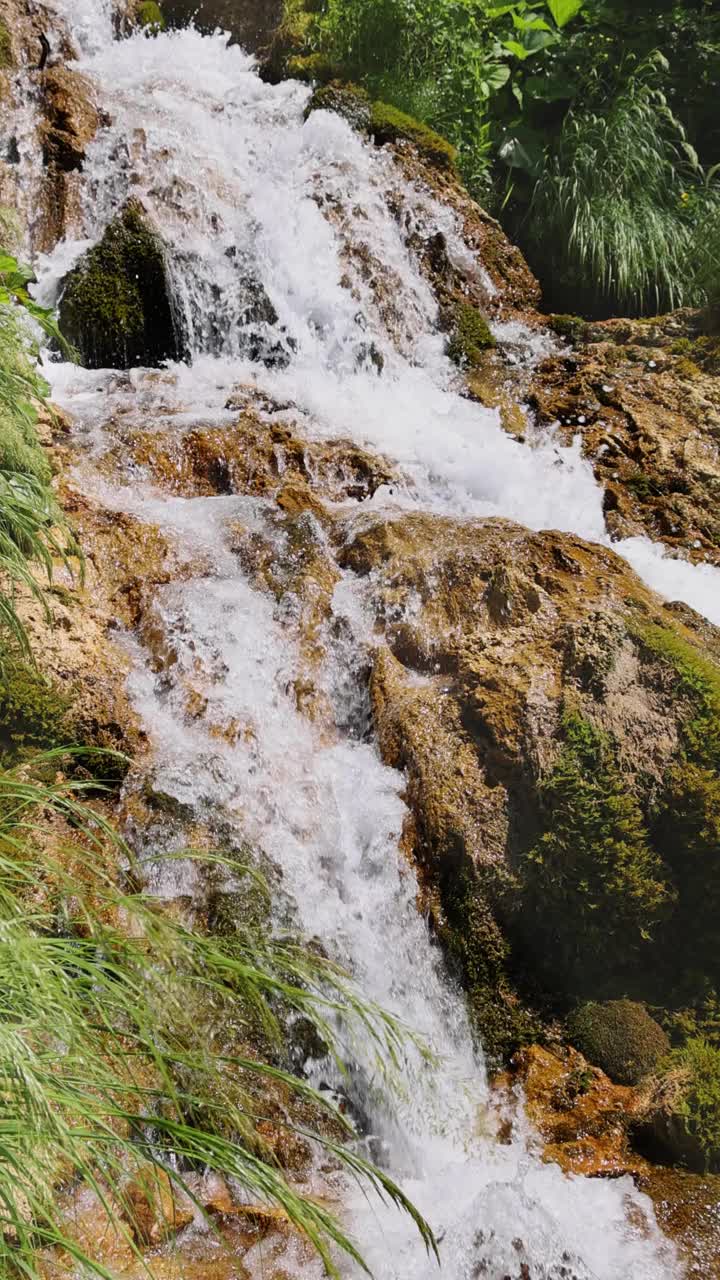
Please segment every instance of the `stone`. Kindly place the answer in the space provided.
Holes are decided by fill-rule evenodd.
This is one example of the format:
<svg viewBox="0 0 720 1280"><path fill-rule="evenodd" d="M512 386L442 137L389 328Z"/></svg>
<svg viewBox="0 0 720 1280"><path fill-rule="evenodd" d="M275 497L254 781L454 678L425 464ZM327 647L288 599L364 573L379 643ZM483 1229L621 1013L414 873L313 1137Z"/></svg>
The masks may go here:
<svg viewBox="0 0 720 1280"><path fill-rule="evenodd" d="M64 281L59 310L59 323L64 336L79 349L82 362L86 367L127 369L139 365L155 367L167 360L181 358L182 349L173 314L161 240L148 224L142 205L133 198L108 226L100 242L86 253Z"/></svg>
<svg viewBox="0 0 720 1280"><path fill-rule="evenodd" d="M167 1172L158 1166L149 1165L138 1172L122 1193L123 1214L138 1243L144 1246L157 1245L177 1233L192 1222L194 1217L192 1205L187 1196L181 1196L177 1187Z"/></svg>

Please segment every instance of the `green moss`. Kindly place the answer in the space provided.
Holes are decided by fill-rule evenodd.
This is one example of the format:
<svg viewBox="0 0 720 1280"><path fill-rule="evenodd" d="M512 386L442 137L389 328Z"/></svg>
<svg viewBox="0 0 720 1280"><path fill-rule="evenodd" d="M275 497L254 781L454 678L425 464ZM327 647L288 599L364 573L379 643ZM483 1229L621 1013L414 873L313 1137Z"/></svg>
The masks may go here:
<svg viewBox="0 0 720 1280"><path fill-rule="evenodd" d="M553 314L548 317L548 326L558 335L565 338L574 345L580 345L587 342L590 328L588 322L580 317L566 314Z"/></svg>
<svg viewBox="0 0 720 1280"><path fill-rule="evenodd" d="M12 761L31 749L46 749L68 744L73 736L70 718L70 701L54 683L43 676L35 666L17 657L5 657L0 672L0 749L6 761Z"/></svg>
<svg viewBox="0 0 720 1280"><path fill-rule="evenodd" d="M618 1000L601 1003L587 1003L576 1009L568 1018L568 1032L570 1040L593 1064L598 1066L617 1082L626 1085L635 1085L644 1077L654 1072L658 1066L670 1053L670 1042L665 1032L641 1004L628 1000Z"/></svg>
<svg viewBox="0 0 720 1280"><path fill-rule="evenodd" d="M10 69L14 64L14 60L11 34L6 22L0 17L0 69Z"/></svg>
<svg viewBox="0 0 720 1280"><path fill-rule="evenodd" d="M445 919L438 932L452 966L466 990L472 1019L487 1054L499 1062L508 1061L518 1047L544 1039L540 1022L520 1001L507 975L511 956L509 944L501 932L488 900L487 892L474 870L467 866L444 868L440 891Z"/></svg>
<svg viewBox="0 0 720 1280"><path fill-rule="evenodd" d="M620 771L611 741L578 712L566 711L562 724L563 745L555 765L539 787L543 832L522 861L525 900L524 923L536 939L536 950L553 982L568 991L593 991L597 983L609 981L635 965L639 954L647 947L654 927L667 913L672 897L661 861L651 846L640 803Z"/></svg>
<svg viewBox="0 0 720 1280"><path fill-rule="evenodd" d="M425 159L438 168L455 171L457 160L457 151L447 140L427 126L396 108L383 102L374 102L372 110L371 131L377 145L405 140L413 144Z"/></svg>
<svg viewBox="0 0 720 1280"><path fill-rule="evenodd" d="M688 1078L678 1112L691 1136L697 1143L704 1159L706 1172L720 1169L720 1050L701 1038L689 1040L674 1056L674 1064L686 1073Z"/></svg>
<svg viewBox="0 0 720 1280"><path fill-rule="evenodd" d="M100 243L88 252L67 278L60 307L60 325L65 336L79 349L84 364L91 368L127 368L140 364L156 367L165 360L178 358L180 354L171 308L162 245L147 225L140 205L132 200L108 227Z"/></svg>
<svg viewBox="0 0 720 1280"><path fill-rule="evenodd" d="M461 303L456 307L453 332L448 344L448 355L459 366L478 367L482 362L484 352L496 346L496 341L485 318L476 308L469 304Z"/></svg>
<svg viewBox="0 0 720 1280"><path fill-rule="evenodd" d="M671 665L678 692L686 697L694 709L683 727L684 748L687 759L717 772L720 768L720 667L676 632L655 624L632 629L643 650Z"/></svg>
<svg viewBox="0 0 720 1280"><path fill-rule="evenodd" d="M288 58L286 65L286 73L289 78L299 80L306 83L316 83L325 84L341 77L341 69L337 63L330 60L322 53L316 52L306 55L296 55Z"/></svg>
<svg viewBox="0 0 720 1280"><path fill-rule="evenodd" d="M160 6L155 0L142 0L137 9L136 13L137 25L153 34L165 30L166 22Z"/></svg>
<svg viewBox="0 0 720 1280"><path fill-rule="evenodd" d="M372 110L369 97L363 89L357 86L345 84L335 81L316 90L309 102L305 112L306 120L314 111L325 110L340 115L354 128L360 131L366 131L370 126Z"/></svg>
<svg viewBox="0 0 720 1280"><path fill-rule="evenodd" d="M638 470L630 473L623 481L625 488L643 502L662 495L664 491L663 487L643 472Z"/></svg>
<svg viewBox="0 0 720 1280"><path fill-rule="evenodd" d="M702 370L695 362L688 358L682 356L677 362L674 369L675 373L681 378L692 381L702 376Z"/></svg>

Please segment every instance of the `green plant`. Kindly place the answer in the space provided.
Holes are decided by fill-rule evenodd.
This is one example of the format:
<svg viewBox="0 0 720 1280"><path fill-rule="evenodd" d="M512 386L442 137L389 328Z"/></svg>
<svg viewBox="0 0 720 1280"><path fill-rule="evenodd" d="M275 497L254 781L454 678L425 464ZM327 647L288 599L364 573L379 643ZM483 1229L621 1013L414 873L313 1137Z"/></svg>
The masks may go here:
<svg viewBox="0 0 720 1280"><path fill-rule="evenodd" d="M613 1080L626 1085L635 1085L644 1077L652 1073L670 1052L670 1041L664 1031L641 1004L626 999L599 1003L589 1003L579 1006L568 1018L567 1024L570 1040L589 1060L607 1073Z"/></svg>
<svg viewBox="0 0 720 1280"><path fill-rule="evenodd" d="M70 700L51 680L44 677L33 663L18 655L12 654L6 657L0 671L0 752L12 761L20 754L34 748L44 749L69 743L73 739L69 716Z"/></svg>
<svg viewBox="0 0 720 1280"><path fill-rule="evenodd" d="M28 650L27 636L17 610L16 594L19 588L47 604L37 569L50 580L55 557L69 565L79 551L61 516L50 485L50 469L36 432L39 405L46 408L47 385L36 367L37 348L25 321L27 315L51 337L58 337L53 315L33 302L26 290L32 274L7 253L0 255L0 623L23 649Z"/></svg>
<svg viewBox="0 0 720 1280"><path fill-rule="evenodd" d="M285 1014L307 1019L326 1046L337 1043L337 1020L359 1024L381 1063L397 1061L404 1034L391 1017L358 998L340 971L307 946L240 923L230 939L193 932L155 901L118 882L108 846L133 865L131 856L102 818L84 806L80 784L34 782L25 771L0 773L0 1086L3 1102L0 1154L0 1269L5 1276L40 1277L39 1251L59 1247L75 1264L109 1280L108 1269L75 1239L63 1206L62 1188L83 1182L97 1194L113 1228L136 1250L137 1225L131 1190L132 1181L183 1188L188 1170L205 1167L238 1179L251 1198L281 1207L288 1219L318 1250L330 1274L339 1274L330 1252L334 1246L359 1260L356 1248L326 1208L294 1190L269 1152L262 1135L260 1094L276 1088L338 1121L332 1106L301 1079L256 1057L248 1043L248 1026L260 1025L267 1039L281 1041ZM412 1215L429 1249L435 1247L429 1228L388 1176L320 1128L317 1138L337 1161ZM202 861L238 878L245 869L206 855ZM61 769L64 756L54 752L38 760L38 768ZM72 829L58 854L57 823ZM54 836L44 831L44 817L50 818Z"/></svg>
<svg viewBox="0 0 720 1280"><path fill-rule="evenodd" d="M145 29L148 34L155 34L165 29L165 20L160 5L154 0L142 0L136 11L136 19L138 24L141 28Z"/></svg>
<svg viewBox="0 0 720 1280"><path fill-rule="evenodd" d="M572 710L566 710L562 723L562 747L554 765L539 787L543 833L524 857L522 868L525 896L524 919L536 921L535 928L542 942L543 965L570 990L592 990L599 979L606 981L632 964L651 938L654 927L666 914L672 899L661 861L651 846L639 802L623 778L609 741L589 720Z"/></svg>
<svg viewBox="0 0 720 1280"><path fill-rule="evenodd" d="M546 260L544 270L555 278L552 298L578 297L586 314L656 314L665 309L702 303L708 294L695 261L702 226L720 219L720 189L705 183L696 158L688 147L682 127L671 111L661 85L668 65L658 54L632 72L611 101L603 101L594 109L579 108L568 112L557 143L536 183L529 216L528 237L531 259ZM687 193L703 191L702 201ZM708 229L704 234L711 245L714 237ZM704 275L712 275L708 263Z"/></svg>
<svg viewBox="0 0 720 1280"><path fill-rule="evenodd" d="M701 1038L691 1038L673 1056L675 1064L687 1073L688 1080L678 1110L690 1134L698 1143L704 1158L706 1171L720 1167L720 1050Z"/></svg>

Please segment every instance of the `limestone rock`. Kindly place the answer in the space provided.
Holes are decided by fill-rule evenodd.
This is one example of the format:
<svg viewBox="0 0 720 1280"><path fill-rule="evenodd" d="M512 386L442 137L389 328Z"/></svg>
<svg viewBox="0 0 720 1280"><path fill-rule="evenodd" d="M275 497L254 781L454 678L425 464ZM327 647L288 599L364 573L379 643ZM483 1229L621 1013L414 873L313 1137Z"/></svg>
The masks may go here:
<svg viewBox="0 0 720 1280"><path fill-rule="evenodd" d="M194 1215L191 1203L187 1197L182 1197L165 1169L149 1165L146 1169L140 1170L123 1192L122 1200L125 1216L138 1242L144 1246L157 1245L192 1222Z"/></svg>

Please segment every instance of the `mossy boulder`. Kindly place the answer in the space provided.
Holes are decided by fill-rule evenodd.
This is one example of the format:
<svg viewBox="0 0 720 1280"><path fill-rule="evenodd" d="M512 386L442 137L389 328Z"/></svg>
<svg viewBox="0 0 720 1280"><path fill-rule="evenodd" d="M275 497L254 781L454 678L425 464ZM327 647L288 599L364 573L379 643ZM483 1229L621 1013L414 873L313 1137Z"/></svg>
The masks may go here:
<svg viewBox="0 0 720 1280"><path fill-rule="evenodd" d="M456 171L457 153L455 147L439 134L419 121L396 108L380 101L373 102L370 131L376 143L380 145L405 141L411 143L430 164L442 170Z"/></svg>
<svg viewBox="0 0 720 1280"><path fill-rule="evenodd" d="M339 115L358 131L365 132L370 129L372 118L372 108L369 96L362 87L334 81L317 89L313 94L305 110L306 120L314 111L323 110Z"/></svg>
<svg viewBox="0 0 720 1280"><path fill-rule="evenodd" d="M486 319L478 309L469 304L459 303L455 309L453 328L448 345L448 356L457 364L462 367L476 368L482 364L484 351L495 348L497 344Z"/></svg>
<svg viewBox="0 0 720 1280"><path fill-rule="evenodd" d="M200 31L209 32L219 29L229 32L235 42L255 53L265 48L283 18L283 0L228 0L163 0L162 9L167 24L172 27L184 27L193 23Z"/></svg>
<svg viewBox="0 0 720 1280"><path fill-rule="evenodd" d="M592 1062L619 1084L636 1085L640 1080L656 1071L661 1062L669 1056L671 1047L667 1035L642 1004L627 999L597 1003L587 1003L578 1007L568 1018L568 1031L571 1042Z"/></svg>
<svg viewBox="0 0 720 1280"><path fill-rule="evenodd" d="M166 360L180 358L182 350L173 315L163 247L159 238L149 226L141 205L131 200L108 227L99 244L87 252L65 280L59 311L60 327L65 336L80 351L82 363L88 368L130 368L136 366L158 367Z"/></svg>
<svg viewBox="0 0 720 1280"><path fill-rule="evenodd" d="M145 30L150 34L156 33L164 30L166 25L164 14L159 4L154 0L141 0L136 11L136 25Z"/></svg>

